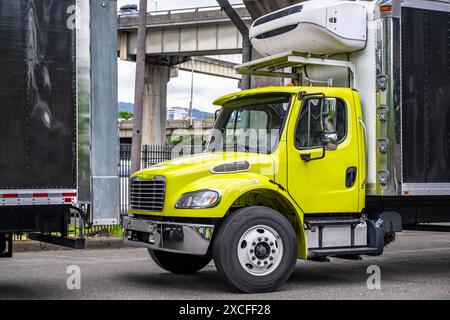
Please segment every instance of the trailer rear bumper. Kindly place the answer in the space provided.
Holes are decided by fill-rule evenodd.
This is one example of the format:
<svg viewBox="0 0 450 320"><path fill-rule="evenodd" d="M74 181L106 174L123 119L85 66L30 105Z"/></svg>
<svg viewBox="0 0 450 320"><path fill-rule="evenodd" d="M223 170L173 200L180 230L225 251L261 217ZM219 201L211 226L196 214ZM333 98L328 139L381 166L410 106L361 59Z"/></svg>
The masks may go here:
<svg viewBox="0 0 450 320"><path fill-rule="evenodd" d="M169 223L129 217L125 217L123 221L124 243L128 245L144 247L154 250L166 251L178 253L203 256L207 254L214 231L215 226L202 224L176 223Z"/></svg>

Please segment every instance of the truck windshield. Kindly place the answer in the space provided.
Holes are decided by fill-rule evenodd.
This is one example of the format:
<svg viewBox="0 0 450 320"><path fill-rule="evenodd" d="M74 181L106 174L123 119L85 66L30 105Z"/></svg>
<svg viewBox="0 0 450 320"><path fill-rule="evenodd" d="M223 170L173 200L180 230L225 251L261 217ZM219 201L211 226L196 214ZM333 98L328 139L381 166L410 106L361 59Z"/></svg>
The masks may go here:
<svg viewBox="0 0 450 320"><path fill-rule="evenodd" d="M285 120L291 104L291 95L284 93L279 93L275 94L262 94L239 98L225 104L221 110L205 150L210 152L219 151L229 151L270 154L275 150L278 144Z"/></svg>

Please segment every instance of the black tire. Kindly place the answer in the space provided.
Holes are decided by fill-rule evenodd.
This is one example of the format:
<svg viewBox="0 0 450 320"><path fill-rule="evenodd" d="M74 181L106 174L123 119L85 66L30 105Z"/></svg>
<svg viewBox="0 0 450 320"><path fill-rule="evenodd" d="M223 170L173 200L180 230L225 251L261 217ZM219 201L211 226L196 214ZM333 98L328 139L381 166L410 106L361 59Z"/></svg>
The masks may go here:
<svg viewBox="0 0 450 320"><path fill-rule="evenodd" d="M169 252L159 251L148 249L149 253L152 258L158 266L165 270L175 274L193 274L207 266L212 259L204 256L197 256L184 254L180 254Z"/></svg>
<svg viewBox="0 0 450 320"><path fill-rule="evenodd" d="M0 233L0 254L4 253L6 250L6 234L2 233Z"/></svg>
<svg viewBox="0 0 450 320"><path fill-rule="evenodd" d="M246 293L255 293L270 292L275 290L285 283L291 275L295 267L297 259L297 238L294 230L289 221L277 211L267 207L257 206L253 206L240 209L233 213L224 220L215 237L213 245L213 255L215 264L219 274L227 283L239 290ZM245 269L239 261L238 252L239 241L246 231L258 225L268 226L278 233L283 247L283 252L278 266L270 273L266 275L256 275L252 274Z"/></svg>

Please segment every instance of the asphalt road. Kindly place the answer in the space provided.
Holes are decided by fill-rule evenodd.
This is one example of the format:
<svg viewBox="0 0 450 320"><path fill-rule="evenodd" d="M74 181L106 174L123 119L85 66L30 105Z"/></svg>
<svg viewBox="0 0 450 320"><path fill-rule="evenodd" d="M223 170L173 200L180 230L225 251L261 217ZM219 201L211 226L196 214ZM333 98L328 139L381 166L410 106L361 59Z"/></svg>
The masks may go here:
<svg viewBox="0 0 450 320"><path fill-rule="evenodd" d="M196 275L188 276L172 275L160 269L151 261L146 249L112 249L77 251L49 251L25 253L17 253L12 260L4 259L0 260L0 299L227 299L413 299L450 299L450 233L404 232L386 250L382 257L366 257L358 261L334 259L329 262L311 262L299 261L292 277L278 292L260 295L245 295L235 292L223 283L216 273L213 263ZM69 276L66 269L73 264L79 266L81 273L81 290L69 290L66 283ZM381 290L367 288L367 268L372 265L379 265L381 272Z"/></svg>

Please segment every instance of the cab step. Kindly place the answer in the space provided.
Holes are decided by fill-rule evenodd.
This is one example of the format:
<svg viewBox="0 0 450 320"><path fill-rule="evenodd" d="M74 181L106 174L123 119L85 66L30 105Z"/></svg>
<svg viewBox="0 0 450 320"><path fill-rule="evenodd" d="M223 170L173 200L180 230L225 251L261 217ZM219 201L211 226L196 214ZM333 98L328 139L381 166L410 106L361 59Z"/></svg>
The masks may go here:
<svg viewBox="0 0 450 320"><path fill-rule="evenodd" d="M347 225L358 224L362 222L362 220L361 219L349 218L319 218L313 219L309 218L311 219L305 219L305 223L310 226L324 226Z"/></svg>
<svg viewBox="0 0 450 320"><path fill-rule="evenodd" d="M347 247L343 248L325 248L309 249L308 251L310 256L314 257L333 256L344 256L357 255L372 254L376 254L379 252L379 248L373 247Z"/></svg>

